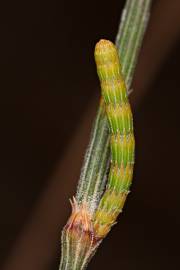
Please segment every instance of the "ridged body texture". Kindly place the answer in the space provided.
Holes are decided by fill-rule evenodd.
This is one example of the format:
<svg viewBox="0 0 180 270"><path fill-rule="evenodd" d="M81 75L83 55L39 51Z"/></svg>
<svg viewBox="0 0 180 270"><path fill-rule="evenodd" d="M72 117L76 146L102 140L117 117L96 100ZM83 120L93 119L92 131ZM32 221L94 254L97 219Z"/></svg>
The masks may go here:
<svg viewBox="0 0 180 270"><path fill-rule="evenodd" d="M104 237L105 237L115 222L119 213L121 212L131 185L134 161L134 146L133 123L131 109L128 100L126 86L121 72L121 68L117 51L115 45L111 42L107 40L100 40L95 47L95 58L97 66L97 70L101 85L102 95L100 107L101 105L108 119L110 134L111 162L106 188L103 194L97 198L83 194L83 200L80 195L87 187L88 191L91 187L81 185L80 192L71 202L72 208L72 213L62 233L62 257L59 270L81 270L85 269L89 261ZM97 189L100 183L97 176L97 186L91 190ZM90 208L89 203L90 199L96 202L91 204ZM90 177L83 174L83 177ZM100 158L99 162L104 162ZM101 136L97 137L100 141Z"/></svg>
<svg viewBox="0 0 180 270"><path fill-rule="evenodd" d="M135 144L133 130L133 120L130 105L128 99L126 86L123 78L118 54L115 45L111 42L107 40L101 40L96 44L95 51L95 59L97 67L97 71L101 85L102 97L105 104L106 112L108 120L111 137L110 139L111 155L111 163L108 181L107 184L106 189L102 197L94 216L94 233L96 237L100 239L104 238L109 231L111 227L115 222L124 205L132 180L134 160L134 152Z"/></svg>

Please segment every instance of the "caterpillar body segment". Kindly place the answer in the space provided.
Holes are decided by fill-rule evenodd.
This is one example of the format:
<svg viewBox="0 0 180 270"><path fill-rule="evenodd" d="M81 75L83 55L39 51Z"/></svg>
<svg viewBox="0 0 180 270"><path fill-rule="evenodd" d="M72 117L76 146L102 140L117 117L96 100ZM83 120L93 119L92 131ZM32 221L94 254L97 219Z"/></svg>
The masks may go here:
<svg viewBox="0 0 180 270"><path fill-rule="evenodd" d="M133 120L130 105L128 100L126 87L121 70L121 67L118 54L115 45L111 42L107 40L101 40L96 44L95 51L95 59L97 67L97 71L101 85L102 97L104 101L109 125L110 133L111 163L108 181L106 188L94 216L94 227L96 238L104 238L111 228L111 227L116 221L117 217L122 210L132 181L134 158L134 152L135 144L133 130Z"/></svg>

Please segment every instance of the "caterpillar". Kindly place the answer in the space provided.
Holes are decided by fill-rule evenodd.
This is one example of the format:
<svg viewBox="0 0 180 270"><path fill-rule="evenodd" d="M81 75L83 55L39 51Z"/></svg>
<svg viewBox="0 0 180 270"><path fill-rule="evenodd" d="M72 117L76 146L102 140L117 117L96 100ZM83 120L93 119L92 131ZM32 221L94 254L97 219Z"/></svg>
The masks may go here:
<svg viewBox="0 0 180 270"><path fill-rule="evenodd" d="M111 164L106 188L95 213L93 222L95 235L99 240L105 237L115 222L124 205L132 181L134 161L134 157L135 143L133 129L133 119L131 110L127 95L127 91L125 82L123 78L120 62L117 50L114 44L108 40L102 39L95 45L95 60L97 68L97 71L101 86L102 98L105 108L109 126L110 134Z"/></svg>

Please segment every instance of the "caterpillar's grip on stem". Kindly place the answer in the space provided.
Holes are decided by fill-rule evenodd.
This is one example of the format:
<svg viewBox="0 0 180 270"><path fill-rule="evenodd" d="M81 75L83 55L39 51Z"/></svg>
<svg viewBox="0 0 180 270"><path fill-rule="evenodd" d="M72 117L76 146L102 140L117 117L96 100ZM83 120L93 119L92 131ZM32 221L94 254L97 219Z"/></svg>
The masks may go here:
<svg viewBox="0 0 180 270"><path fill-rule="evenodd" d="M108 119L110 134L111 162L109 174L106 189L101 197L98 201L98 206L92 210L89 206L89 201L73 199L71 203L72 207L72 213L62 233L63 252L60 267L61 270L82 270L86 268L87 264L93 255L102 240L107 234L116 220L118 215L122 210L124 204L128 193L132 178L134 161L134 140L132 114L128 100L126 86L121 71L118 54L115 45L111 42L107 40L100 40L97 44L95 50L95 58L97 66L97 70L101 85L102 94L101 101L101 105Z"/></svg>
<svg viewBox="0 0 180 270"><path fill-rule="evenodd" d="M126 86L123 78L118 54L115 45L110 41L102 39L96 44L95 51L95 59L97 67L97 71L101 85L102 97L104 101L108 120L111 138L110 137L111 157L111 162L110 171L106 188L94 216L94 230L96 238L104 238L109 231L111 227L115 222L119 213L121 212L127 196L132 180L134 160L134 151L135 145L133 131L133 122L131 108L128 99Z"/></svg>

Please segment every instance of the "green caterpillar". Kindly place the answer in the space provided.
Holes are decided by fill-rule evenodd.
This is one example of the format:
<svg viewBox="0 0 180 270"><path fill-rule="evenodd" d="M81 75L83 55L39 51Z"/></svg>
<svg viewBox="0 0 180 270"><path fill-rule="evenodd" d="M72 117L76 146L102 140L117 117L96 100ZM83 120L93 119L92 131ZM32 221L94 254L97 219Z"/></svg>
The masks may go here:
<svg viewBox="0 0 180 270"><path fill-rule="evenodd" d="M135 144L133 130L133 120L130 105L128 99L126 86L122 75L120 63L116 47L112 42L103 39L96 44L95 51L95 59L97 67L97 71L101 85L102 97L102 101L104 102L109 125L111 137L110 139L111 155L111 164L107 186L99 205L95 213L93 222L94 232L95 236L100 239L105 237L115 222L124 205L132 180L134 161L134 154Z"/></svg>

